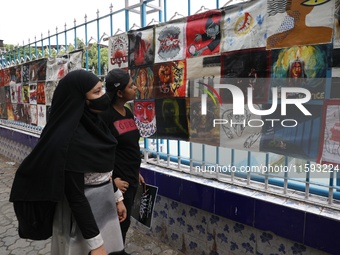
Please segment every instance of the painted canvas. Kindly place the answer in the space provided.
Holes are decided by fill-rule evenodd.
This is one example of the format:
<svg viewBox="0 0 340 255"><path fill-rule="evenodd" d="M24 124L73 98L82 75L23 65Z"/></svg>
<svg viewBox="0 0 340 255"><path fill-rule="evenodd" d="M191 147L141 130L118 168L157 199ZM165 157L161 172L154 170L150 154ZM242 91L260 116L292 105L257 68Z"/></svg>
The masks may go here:
<svg viewBox="0 0 340 255"><path fill-rule="evenodd" d="M309 105L305 104L303 105L311 115L306 115L295 105L286 105L286 115L281 115L282 105L279 104L275 111L271 114L263 117L262 119L264 123L261 141L260 150L266 152L271 152L283 155L309 160L315 161L317 158L319 148L321 128L322 105ZM263 109L270 109L273 105L263 105Z"/></svg>
<svg viewBox="0 0 340 255"><path fill-rule="evenodd" d="M299 87L307 89L311 94L312 100L318 100L327 98L326 91L326 77L330 76L331 60L331 54L332 48L330 44L322 44L320 45L313 45L295 46L288 48L272 50L272 54L271 87L277 87L279 92L281 87ZM285 96L292 98L299 98L304 95L292 92ZM278 98L281 98L280 92Z"/></svg>
<svg viewBox="0 0 340 255"><path fill-rule="evenodd" d="M325 0L308 1L304 0L268 0L268 5L267 9L268 15L268 30L267 49L289 47L298 45L321 44L332 42L334 19L334 8L335 4L334 0L325 1Z"/></svg>
<svg viewBox="0 0 340 255"><path fill-rule="evenodd" d="M222 39L221 48L222 46L221 52L225 52L230 51L251 48L266 47L267 23L267 0L260 0L258 1L251 1L243 2L226 7L223 11L223 17L221 25Z"/></svg>
<svg viewBox="0 0 340 255"><path fill-rule="evenodd" d="M156 118L156 114L155 103L154 99L148 99L144 100L134 100L133 107L133 111L135 122L138 128L141 137L151 137L155 135L157 131Z"/></svg>
<svg viewBox="0 0 340 255"><path fill-rule="evenodd" d="M324 110L323 121L321 136L321 146L320 155L317 161L324 163L328 163L340 166L340 100L325 100Z"/></svg>
<svg viewBox="0 0 340 255"><path fill-rule="evenodd" d="M110 37L109 40L109 45L108 49L109 55L109 70L116 68L124 68L128 67L128 37L127 33L122 33Z"/></svg>
<svg viewBox="0 0 340 255"><path fill-rule="evenodd" d="M221 27L222 12L219 10L210 10L203 13L192 15L187 18L186 33L186 56L187 58L199 56L216 54L220 53L221 35Z"/></svg>
<svg viewBox="0 0 340 255"><path fill-rule="evenodd" d="M264 103L268 101L269 77L269 72L268 68L269 64L268 52L263 48L258 48L256 49L250 49L230 52L222 54L221 80L221 84L230 84L235 86L241 90L244 96L244 100L248 99L249 90L251 90L253 103ZM231 103L233 98L232 94L230 90L221 88L220 91L221 98L224 103Z"/></svg>
<svg viewBox="0 0 340 255"><path fill-rule="evenodd" d="M190 98L190 123L189 127L190 135L190 141L192 142L206 144L213 146L220 146L220 125L214 125L214 119L220 119L219 113L220 109L220 105L215 103L210 97L206 100L206 112L202 114L202 102L201 98Z"/></svg>
<svg viewBox="0 0 340 255"><path fill-rule="evenodd" d="M44 104L46 103L45 90L45 81L39 81L37 84L37 104Z"/></svg>
<svg viewBox="0 0 340 255"><path fill-rule="evenodd" d="M170 22L159 25L155 27L155 63L165 62L177 60L181 60L185 59L186 41L185 31L186 27L186 22L183 18L174 22Z"/></svg>
<svg viewBox="0 0 340 255"><path fill-rule="evenodd" d="M184 97L187 95L186 90L187 86L186 85L186 62L183 60L177 60L179 61L162 62L164 63L155 64L153 68L154 76L154 83L155 89L154 87L155 98L172 97Z"/></svg>
<svg viewBox="0 0 340 255"><path fill-rule="evenodd" d="M178 139L188 140L189 138L188 122L187 113L187 104L185 98L164 98L160 99L155 99L156 112L157 132L157 138Z"/></svg>
<svg viewBox="0 0 340 255"><path fill-rule="evenodd" d="M128 32L129 46L129 54L128 65L130 69L135 68L141 66L150 65L154 63L154 31L153 27L150 27L142 29L136 30L132 30Z"/></svg>
<svg viewBox="0 0 340 255"><path fill-rule="evenodd" d="M130 70L131 76L132 79L134 84L136 85L137 89L136 99L149 99L154 98L154 75L152 66L146 66L142 67L139 67L135 69Z"/></svg>
<svg viewBox="0 0 340 255"><path fill-rule="evenodd" d="M251 112L247 105L244 105L244 114L233 114L233 104L223 104L220 109L220 113L219 120L214 122L216 126L220 127L220 140L220 146L242 150L253 151L260 151L260 139L262 135L262 129L263 123L260 116L255 114ZM262 105L254 105L254 108L258 110L262 109Z"/></svg>
<svg viewBox="0 0 340 255"><path fill-rule="evenodd" d="M187 65L187 79L194 79L206 77L213 77L220 76L221 70L221 56L219 55L216 55L212 56L204 56L186 59Z"/></svg>

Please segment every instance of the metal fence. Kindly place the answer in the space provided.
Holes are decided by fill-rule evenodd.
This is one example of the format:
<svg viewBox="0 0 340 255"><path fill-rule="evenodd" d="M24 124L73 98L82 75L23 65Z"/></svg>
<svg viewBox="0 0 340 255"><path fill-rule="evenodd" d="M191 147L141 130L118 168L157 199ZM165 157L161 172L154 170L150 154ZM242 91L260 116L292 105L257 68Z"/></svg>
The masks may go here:
<svg viewBox="0 0 340 255"><path fill-rule="evenodd" d="M206 178L215 179L272 193L281 196L289 196L293 192L300 192L302 200L308 200L315 195L322 197L324 204L332 205L336 199L340 199L339 175L337 171L327 166L321 166L316 163L271 153L250 152L183 141L160 139L145 139L142 144L144 155L144 161L150 163ZM97 19L89 20L84 16L84 23L78 25L75 19L73 27L67 28L66 23L63 32L56 29L55 33L49 32L47 37L35 38L35 41L21 46L17 45L8 50L0 50L2 68L49 56L51 53L60 54L68 51L70 46L77 50L77 38L81 38L85 45L85 69L90 69L88 62L88 47L92 41L97 43L98 57L98 64L101 60L100 50L108 37L122 30L119 26L124 19L124 31L131 30L131 22L135 26L143 27L152 23L170 20L176 15L187 16L191 15L193 10L201 11L207 8L212 9L221 7L219 1L211 1L199 9L197 5L200 1L192 1L188 0L181 10L187 13L170 12L171 2L166 0L160 0L155 5L153 0L140 1L137 5L130 5L127 0L125 8L114 11L112 5L109 8L109 13L101 17L97 11ZM1 126L10 126L15 129L17 125L12 121L7 122L2 121ZM105 72L99 63L96 72L100 77ZM227 1L225 5L233 1ZM94 30L94 34L89 33Z"/></svg>

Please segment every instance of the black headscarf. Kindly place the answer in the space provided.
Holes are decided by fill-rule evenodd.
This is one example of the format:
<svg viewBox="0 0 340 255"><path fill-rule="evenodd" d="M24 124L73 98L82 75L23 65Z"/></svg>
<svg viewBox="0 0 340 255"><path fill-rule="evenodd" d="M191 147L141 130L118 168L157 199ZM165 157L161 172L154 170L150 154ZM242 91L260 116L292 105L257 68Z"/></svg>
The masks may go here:
<svg viewBox="0 0 340 255"><path fill-rule="evenodd" d="M64 171L87 172L108 172L113 169L114 159L114 154L117 142L105 125L100 120L95 113L90 112L86 104L86 93L92 89L100 80L97 76L84 70L76 70L67 74L59 83L55 91L53 96L50 116L37 144L32 151L24 160L19 167L15 176L10 196L10 201L60 201L64 193Z"/></svg>

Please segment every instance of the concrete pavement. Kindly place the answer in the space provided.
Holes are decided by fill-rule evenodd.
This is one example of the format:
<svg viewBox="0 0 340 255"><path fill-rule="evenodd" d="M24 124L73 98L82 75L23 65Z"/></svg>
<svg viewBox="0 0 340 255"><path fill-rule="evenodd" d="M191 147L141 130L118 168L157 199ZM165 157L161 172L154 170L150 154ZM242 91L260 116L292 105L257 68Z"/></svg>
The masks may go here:
<svg viewBox="0 0 340 255"><path fill-rule="evenodd" d="M17 230L18 224L14 213L12 204L8 201L10 190L15 172L18 166L18 165L2 155L0 155L0 255L50 255L50 239L43 241L32 241L19 238ZM181 252L173 249L163 243L148 236L131 226L127 234L126 246L126 251L132 255L181 255Z"/></svg>

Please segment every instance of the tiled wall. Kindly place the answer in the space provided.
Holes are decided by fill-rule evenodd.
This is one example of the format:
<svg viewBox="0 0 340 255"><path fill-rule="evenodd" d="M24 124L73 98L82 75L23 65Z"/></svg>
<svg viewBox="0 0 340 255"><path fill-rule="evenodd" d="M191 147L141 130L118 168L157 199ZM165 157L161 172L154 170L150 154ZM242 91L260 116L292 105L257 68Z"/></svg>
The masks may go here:
<svg viewBox="0 0 340 255"><path fill-rule="evenodd" d="M297 202L293 199L285 199L245 189L241 189L233 185L220 183L209 180L154 166L143 164L141 170L146 182L158 187L158 194L153 216L152 226L150 230L135 221L134 225L149 234L188 254L199 255L218 255L255 254L260 255L283 254L288 255L292 254L311 255L340 254L339 234L340 224L340 214L337 208L333 210L328 208L307 206ZM0 127L0 153L19 163L27 156L37 141L36 137L20 133Z"/></svg>
<svg viewBox="0 0 340 255"><path fill-rule="evenodd" d="M150 230L135 221L133 225L139 229L181 251L185 254L200 255L206 254L215 255L258 254L256 255L283 254L288 255L293 254L324 255L328 253L309 247L300 243L279 236L270 231L265 231L210 213L167 198L162 196L158 196L154 211L152 226Z"/></svg>
<svg viewBox="0 0 340 255"><path fill-rule="evenodd" d="M322 212L326 209L317 207L306 209L300 208L302 204L294 204L293 199L282 199L264 195L255 191L240 191L232 185L217 186L219 185L212 185L211 181L201 182L194 177L169 170L162 170L158 167L142 164L141 172L147 183L158 186L158 195L154 210L152 225L150 229L135 221L134 225L149 234L188 254L197 255L208 254L214 255L255 254L259 255L280 254L340 254L340 245L338 241L340 225L340 215L336 219L324 216Z"/></svg>
<svg viewBox="0 0 340 255"><path fill-rule="evenodd" d="M14 161L14 162L21 163L23 159L27 156L35 145L37 141L38 138L25 134L14 131L9 129L3 128L0 127L0 154L4 155Z"/></svg>

